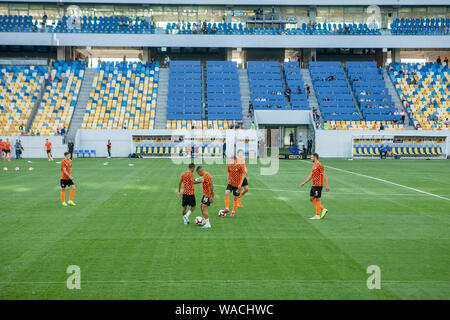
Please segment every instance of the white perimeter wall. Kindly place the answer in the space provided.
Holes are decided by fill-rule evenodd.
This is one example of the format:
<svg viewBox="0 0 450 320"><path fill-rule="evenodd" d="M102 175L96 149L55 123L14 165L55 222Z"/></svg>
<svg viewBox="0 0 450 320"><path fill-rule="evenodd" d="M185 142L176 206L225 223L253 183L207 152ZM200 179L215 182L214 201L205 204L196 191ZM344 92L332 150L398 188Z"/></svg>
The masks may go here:
<svg viewBox="0 0 450 320"><path fill-rule="evenodd" d="M417 131L419 130L384 131L380 132L372 130L317 130L315 134L316 144L316 152L322 157L352 157L352 144L353 136L368 135L376 136L377 135L381 136L394 135L429 136L447 136L447 147L445 151L448 153L450 149L450 130L440 131Z"/></svg>
<svg viewBox="0 0 450 320"><path fill-rule="evenodd" d="M15 159L15 147L14 147L16 140L21 140L24 150L22 156L24 158L47 158L47 156L45 144L45 140L48 139L52 144L52 151L53 157L58 158L63 158L64 151L67 151L67 146L62 143L62 136L0 136L1 140L5 140L8 138L11 143L11 157Z"/></svg>

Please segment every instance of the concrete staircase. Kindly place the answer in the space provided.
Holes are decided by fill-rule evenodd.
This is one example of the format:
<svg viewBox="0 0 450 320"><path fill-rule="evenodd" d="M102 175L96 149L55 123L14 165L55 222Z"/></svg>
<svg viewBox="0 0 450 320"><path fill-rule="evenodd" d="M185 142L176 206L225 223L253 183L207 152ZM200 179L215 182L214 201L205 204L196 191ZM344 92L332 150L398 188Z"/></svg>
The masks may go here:
<svg viewBox="0 0 450 320"><path fill-rule="evenodd" d="M319 106L315 91L310 74L309 69L301 69L301 74L306 87L307 84L310 88L310 93L308 99L309 105L311 109L312 110L316 110L317 115L319 116L321 125L323 125L323 120L321 115Z"/></svg>
<svg viewBox="0 0 450 320"><path fill-rule="evenodd" d="M280 69L282 82L284 91L283 94L285 98L286 104L288 107L292 107L292 106L286 95L284 95L284 93L288 88L287 82L286 79L284 72L284 65L281 61L280 64ZM292 92L291 93L292 95Z"/></svg>
<svg viewBox="0 0 450 320"><path fill-rule="evenodd" d="M241 103L242 107L243 123L244 129L250 129L253 118L248 116L248 108L251 97L250 96L250 92L248 76L247 69L238 69L239 83L240 89Z"/></svg>
<svg viewBox="0 0 450 320"><path fill-rule="evenodd" d="M74 140L76 135L77 131L81 126L86 108L90 94L96 68L86 68L85 71L77 102L75 108L71 121L69 125L66 142L69 140Z"/></svg>
<svg viewBox="0 0 450 320"><path fill-rule="evenodd" d="M39 107L41 103L42 99L46 86L46 81L44 80L42 85L41 87L35 103L34 105L26 126L26 132L29 132L31 129Z"/></svg>
<svg viewBox="0 0 450 320"><path fill-rule="evenodd" d="M405 111L405 126L404 124L405 129L414 129L414 127L410 124L411 122L408 114L405 110L402 104L399 96L395 88L391 78L389 75L388 71L384 68L383 75L384 81L389 94L390 94L395 105L398 111Z"/></svg>
<svg viewBox="0 0 450 320"><path fill-rule="evenodd" d="M158 87L157 102L155 118L155 129L165 129L166 127L167 100L168 98L169 74L169 68L160 68L159 71Z"/></svg>

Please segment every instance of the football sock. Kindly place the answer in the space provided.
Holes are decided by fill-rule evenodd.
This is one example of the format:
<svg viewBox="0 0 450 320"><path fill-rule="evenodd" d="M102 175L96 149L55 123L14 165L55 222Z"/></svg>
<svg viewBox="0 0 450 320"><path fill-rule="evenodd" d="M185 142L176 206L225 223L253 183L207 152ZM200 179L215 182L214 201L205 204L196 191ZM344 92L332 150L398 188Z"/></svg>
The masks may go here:
<svg viewBox="0 0 450 320"><path fill-rule="evenodd" d="M316 209L316 215L320 215L320 211L324 208L321 206L321 202L318 200L315 201Z"/></svg>
<svg viewBox="0 0 450 320"><path fill-rule="evenodd" d="M227 196L225 196L225 208L228 209L229 207L229 197Z"/></svg>
<svg viewBox="0 0 450 320"><path fill-rule="evenodd" d="M238 205L238 201L237 200L233 202L233 210L231 211L236 211L237 205Z"/></svg>
<svg viewBox="0 0 450 320"><path fill-rule="evenodd" d="M237 200L237 204L240 204L241 202L241 198L240 196Z"/></svg>
<svg viewBox="0 0 450 320"><path fill-rule="evenodd" d="M189 217L191 213L191 210L187 210L189 211L186 213L186 218L190 218Z"/></svg>
<svg viewBox="0 0 450 320"><path fill-rule="evenodd" d="M65 202L65 192L63 191L60 192L61 197L61 201L64 202Z"/></svg>
<svg viewBox="0 0 450 320"><path fill-rule="evenodd" d="M70 192L69 201L72 201L75 193L75 190L72 189Z"/></svg>

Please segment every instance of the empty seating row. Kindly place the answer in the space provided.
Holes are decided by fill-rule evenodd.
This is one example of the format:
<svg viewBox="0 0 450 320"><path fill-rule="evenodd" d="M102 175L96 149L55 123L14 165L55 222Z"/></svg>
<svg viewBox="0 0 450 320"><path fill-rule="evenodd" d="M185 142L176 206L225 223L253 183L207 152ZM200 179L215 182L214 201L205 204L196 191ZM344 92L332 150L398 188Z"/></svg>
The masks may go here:
<svg viewBox="0 0 450 320"><path fill-rule="evenodd" d="M312 82L314 86L321 114L324 121L358 121L362 119L354 105L352 96L346 80L344 72L339 62L335 61L322 61L318 62L310 62L309 66Z"/></svg>
<svg viewBox="0 0 450 320"><path fill-rule="evenodd" d="M346 62L345 67L347 74L355 96L359 104L362 115L365 120L375 121L380 120L392 121L393 120L401 121L401 116L397 111L391 97L388 93L383 77L381 68L377 68L377 65L375 61L362 62L358 61L356 62Z"/></svg>
<svg viewBox="0 0 450 320"><path fill-rule="evenodd" d="M205 130L209 129L220 130L243 128L243 124L242 120L236 120L238 121L232 120L168 120L166 124L166 129L201 129Z"/></svg>
<svg viewBox="0 0 450 320"><path fill-rule="evenodd" d="M64 128L67 132L77 101L85 71L86 61L71 61L57 60L55 63L46 83L45 90L31 129L35 132L39 131L41 135L51 135L56 134L58 130Z"/></svg>
<svg viewBox="0 0 450 320"><path fill-rule="evenodd" d="M161 145L161 143L158 143L150 145L140 145L136 146L136 154L146 156L183 156L191 154L192 146L185 143L174 143ZM193 153L198 155L211 156L222 156L222 145L209 143L210 144L194 144L193 149Z"/></svg>
<svg viewBox="0 0 450 320"><path fill-rule="evenodd" d="M93 129L153 129L154 125L158 87L159 63L153 64L145 64L138 62L104 62L96 68L90 94L83 119L82 128Z"/></svg>
<svg viewBox="0 0 450 320"><path fill-rule="evenodd" d="M248 69L247 67L251 97L251 101L256 110L257 107L274 108L283 108L287 106L286 100L284 96L284 90L281 73L280 65L278 61L248 61Z"/></svg>
<svg viewBox="0 0 450 320"><path fill-rule="evenodd" d="M29 118L35 105L43 85L44 77L47 67L41 66L6 66L0 65L0 135L16 135L21 132L20 127L24 133Z"/></svg>
<svg viewBox="0 0 450 320"><path fill-rule="evenodd" d="M412 19L399 19L397 18L394 22L390 24L392 34L405 35L426 35L447 34L449 33L450 23L450 18L426 18L418 19L420 18Z"/></svg>
<svg viewBox="0 0 450 320"><path fill-rule="evenodd" d="M449 121L450 117L449 91L450 85L450 71L448 66L438 63L415 64L411 63L394 63L389 66L389 74L410 118L417 129L431 130L434 129L450 129L450 125Z"/></svg>
<svg viewBox="0 0 450 320"><path fill-rule="evenodd" d="M350 121L340 120L336 121L333 120L329 121L325 121L323 127L326 130L380 130L382 124L385 130L404 130L404 124L393 123L392 121Z"/></svg>
<svg viewBox="0 0 450 320"><path fill-rule="evenodd" d="M436 157L442 155L442 147L401 147L391 146L391 150L390 156L400 156L431 157L435 156ZM353 156L380 156L380 151L381 145L377 145L375 146L357 146L353 147Z"/></svg>
<svg viewBox="0 0 450 320"><path fill-rule="evenodd" d="M208 120L242 120L242 107L240 97L239 79L237 66L236 62L230 61L208 61L207 64L206 84L207 108L205 113Z"/></svg>

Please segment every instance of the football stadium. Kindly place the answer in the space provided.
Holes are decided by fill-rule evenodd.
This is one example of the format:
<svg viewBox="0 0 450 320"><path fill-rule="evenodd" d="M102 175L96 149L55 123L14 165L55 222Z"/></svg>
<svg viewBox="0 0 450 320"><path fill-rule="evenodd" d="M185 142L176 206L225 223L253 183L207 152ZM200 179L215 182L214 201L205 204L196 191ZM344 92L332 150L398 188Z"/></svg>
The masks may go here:
<svg viewBox="0 0 450 320"><path fill-rule="evenodd" d="M450 300L450 69L450 2L446 0L339 0L258 0L140 0L16 1L0 1L0 257L0 300L9 300L325 300ZM184 306L174 313L188 316L198 311ZM252 314L255 310L237 308L235 314Z"/></svg>

